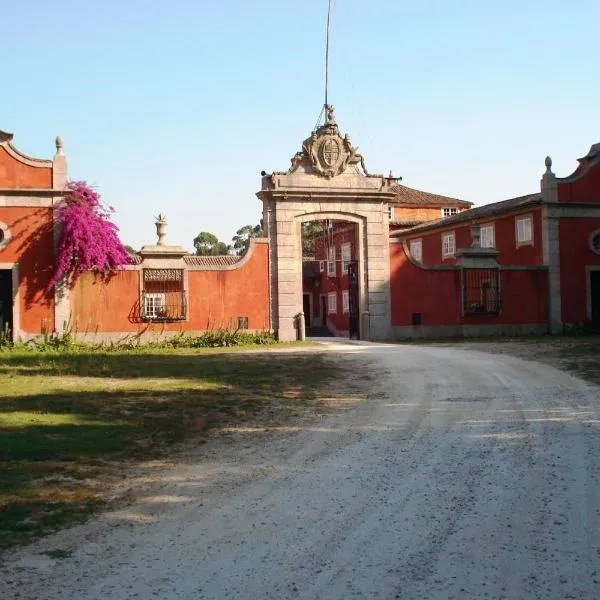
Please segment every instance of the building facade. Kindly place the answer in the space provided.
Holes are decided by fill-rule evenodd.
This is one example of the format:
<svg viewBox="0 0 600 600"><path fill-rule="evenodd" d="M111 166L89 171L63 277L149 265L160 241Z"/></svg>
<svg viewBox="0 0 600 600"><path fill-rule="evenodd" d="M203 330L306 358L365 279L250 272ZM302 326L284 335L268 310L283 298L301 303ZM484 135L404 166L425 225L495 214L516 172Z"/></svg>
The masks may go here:
<svg viewBox="0 0 600 600"><path fill-rule="evenodd" d="M330 106L325 121L303 143L287 170L263 174L258 198L262 201L266 239L253 239L243 256L202 257L189 254L180 246L166 244L163 223L156 243L144 246L133 263L103 278L88 271L72 286L50 287L58 232L54 216L64 197L68 168L60 137L52 160L32 159L15 148L11 134L0 131L0 334L20 340L69 331L88 341L117 340L200 332L220 328L276 331L282 340L298 338L302 314L308 327L342 336L380 340L406 338L560 332L579 326L600 327L600 144L593 145L573 174L559 179L553 172L549 158L537 192L473 208L471 203L406 187L394 176L371 175L347 135L342 137ZM310 256L303 253L302 232L307 222L322 223L322 233L315 237Z"/></svg>

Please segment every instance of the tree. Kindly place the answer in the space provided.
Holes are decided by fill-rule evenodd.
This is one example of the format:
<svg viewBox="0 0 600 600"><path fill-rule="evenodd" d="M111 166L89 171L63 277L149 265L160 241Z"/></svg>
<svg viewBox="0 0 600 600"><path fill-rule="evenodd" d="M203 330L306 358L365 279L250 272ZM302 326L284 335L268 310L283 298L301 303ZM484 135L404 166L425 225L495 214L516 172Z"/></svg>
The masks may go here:
<svg viewBox="0 0 600 600"><path fill-rule="evenodd" d="M57 250L57 255L53 275L50 282L50 288L54 287L59 281L63 280L72 285L84 271L92 270L105 275L115 270L120 266L132 262L129 253L118 237L118 227L110 221L110 216L114 209L103 205L99 194L83 181L72 181L67 183L64 203L56 209L56 222L61 227Z"/></svg>
<svg viewBox="0 0 600 600"><path fill-rule="evenodd" d="M311 221L309 222L302 223L302 251L304 257L313 257L315 254L314 242L316 238L322 236L324 233L323 221Z"/></svg>
<svg viewBox="0 0 600 600"><path fill-rule="evenodd" d="M215 235L209 232L200 232L197 237L193 239L193 244L196 250L196 255L206 256L207 255L226 255L230 253L232 247L220 241Z"/></svg>
<svg viewBox="0 0 600 600"><path fill-rule="evenodd" d="M250 238L260 237L264 237L263 224L263 219L261 219L259 224L254 226L246 225L236 231L236 234L232 237L233 249L239 256L243 253L247 245Z"/></svg>

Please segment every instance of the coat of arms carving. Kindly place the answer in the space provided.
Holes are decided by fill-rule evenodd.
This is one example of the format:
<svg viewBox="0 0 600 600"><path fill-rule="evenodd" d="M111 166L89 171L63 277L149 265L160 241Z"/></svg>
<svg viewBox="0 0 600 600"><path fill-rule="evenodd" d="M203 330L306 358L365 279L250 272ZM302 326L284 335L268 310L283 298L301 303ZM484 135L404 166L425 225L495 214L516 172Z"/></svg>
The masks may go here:
<svg viewBox="0 0 600 600"><path fill-rule="evenodd" d="M308 163L317 174L327 178L331 178L344 172L348 167L360 164L364 174L368 175L362 155L358 153L358 149L352 146L350 138L347 134L342 138L333 113L333 107L328 105L326 109L326 123L311 133L311 137L304 141L302 147L302 152L298 152L291 160L292 164L288 172L293 173L303 163Z"/></svg>

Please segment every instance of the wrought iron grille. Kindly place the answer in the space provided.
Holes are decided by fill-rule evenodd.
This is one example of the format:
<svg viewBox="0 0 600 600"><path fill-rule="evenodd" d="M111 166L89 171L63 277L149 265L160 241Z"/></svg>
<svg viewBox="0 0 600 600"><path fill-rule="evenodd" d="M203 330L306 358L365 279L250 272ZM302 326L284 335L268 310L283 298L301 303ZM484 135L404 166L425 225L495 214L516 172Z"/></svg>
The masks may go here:
<svg viewBox="0 0 600 600"><path fill-rule="evenodd" d="M166 321L171 320L181 320L186 318L187 310L186 296L183 286L183 270L177 269L143 269L143 288L140 306L141 317L148 320Z"/></svg>
<svg viewBox="0 0 600 600"><path fill-rule="evenodd" d="M464 269L462 274L463 278L463 296L464 314L469 315L483 314L496 315L500 313L500 307L499 272L498 268L484 268L482 269Z"/></svg>

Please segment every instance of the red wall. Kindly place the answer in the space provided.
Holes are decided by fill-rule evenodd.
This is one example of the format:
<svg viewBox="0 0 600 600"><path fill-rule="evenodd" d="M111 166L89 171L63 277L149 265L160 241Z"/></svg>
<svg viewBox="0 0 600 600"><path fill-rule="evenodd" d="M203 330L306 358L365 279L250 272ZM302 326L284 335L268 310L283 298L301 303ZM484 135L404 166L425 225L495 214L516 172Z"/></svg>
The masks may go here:
<svg viewBox="0 0 600 600"><path fill-rule="evenodd" d="M567 324L583 324L587 319L587 296L586 265L595 266L600 266L600 255L596 254L590 249L589 238L591 232L600 228L600 218L562 218L559 223L560 270L561 288L562 316L563 322Z"/></svg>
<svg viewBox="0 0 600 600"><path fill-rule="evenodd" d="M457 271L428 271L413 265L405 254L401 243L390 243L391 316L392 326L401 326L412 325L412 313L422 313L422 325L454 325L458 323L460 318L460 310L459 275Z"/></svg>
<svg viewBox="0 0 600 600"><path fill-rule="evenodd" d="M18 161L9 154L4 147L0 146L0 188L5 188L16 189L21 188L30 189L35 188L42 189L48 189L52 187L52 169L49 167L34 167L25 164Z"/></svg>
<svg viewBox="0 0 600 600"><path fill-rule="evenodd" d="M421 313L423 326L438 325L496 325L546 323L548 318L548 280L546 271L500 271L501 311L500 315L462 315L462 304L460 272L456 270L425 270L413 264L405 254L401 243L391 243L390 250L392 326L412 326L412 313Z"/></svg>
<svg viewBox="0 0 600 600"><path fill-rule="evenodd" d="M0 207L0 220L7 225L10 232L10 240L5 248L0 250L0 263L18 263L19 275L20 329L28 333L40 333L45 329L50 333L54 328L53 293L48 293L46 288L51 278L54 259L52 225L52 208L14 207Z"/></svg>
<svg viewBox="0 0 600 600"><path fill-rule="evenodd" d="M270 329L269 304L268 243L256 243L252 254L244 265L237 269L229 271L189 271L189 328L201 330L223 326L229 328L237 326L237 316L247 316L249 329Z"/></svg>
<svg viewBox="0 0 600 600"><path fill-rule="evenodd" d="M181 322L154 323L150 326L153 331L192 331L221 328L236 328L238 316L248 317L248 329L270 329L268 270L268 244L256 242L252 253L239 268L232 270L188 271L188 320ZM148 327L148 323L139 319L140 269L116 272L112 278L104 282L89 272L79 279L72 293L72 309L78 332L113 332L134 333L143 331Z"/></svg>
<svg viewBox="0 0 600 600"><path fill-rule="evenodd" d="M567 203L573 202L590 203L600 203L600 163L588 169L581 178L571 182L558 183L557 188L559 201Z"/></svg>
<svg viewBox="0 0 600 600"><path fill-rule="evenodd" d="M515 265L543 265L542 233L541 228L541 210L538 206L528 210L494 218L477 220L479 224L484 225L493 223L495 228L495 238L496 248L500 253L497 260L499 264L504 265L510 264ZM471 243L470 223L449 225L443 229L414 235L407 239L407 244L412 239L422 239L423 255L423 264L428 265L442 264L447 265L452 265L456 263L456 258L448 258L442 261L442 237L443 233L455 231L457 249L469 247ZM517 248L515 217L530 214L533 218L533 245L524 245Z"/></svg>

